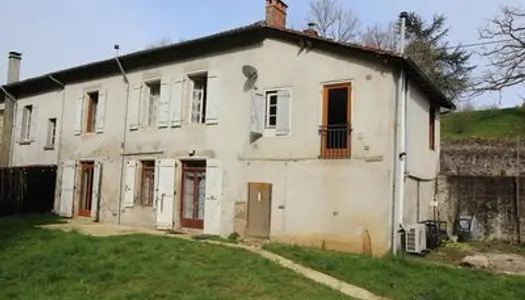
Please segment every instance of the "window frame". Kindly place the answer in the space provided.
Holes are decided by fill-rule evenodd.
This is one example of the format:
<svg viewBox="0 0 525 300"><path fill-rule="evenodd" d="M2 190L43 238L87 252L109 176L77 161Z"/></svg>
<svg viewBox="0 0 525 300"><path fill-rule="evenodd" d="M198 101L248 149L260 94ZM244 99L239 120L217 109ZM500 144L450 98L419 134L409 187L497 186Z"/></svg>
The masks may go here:
<svg viewBox="0 0 525 300"><path fill-rule="evenodd" d="M27 143L31 142L31 124L33 116L33 106L32 104L28 104L23 106L22 113L22 118L20 136L20 141L23 143Z"/></svg>
<svg viewBox="0 0 525 300"><path fill-rule="evenodd" d="M91 91L85 92L85 99L87 99L86 108L86 112L84 125L83 132L85 134L94 134L96 130L96 125L97 113L99 102L99 97L100 91L98 90ZM96 99L91 96L96 95Z"/></svg>
<svg viewBox="0 0 525 300"><path fill-rule="evenodd" d="M190 83L190 90L188 94L188 98L189 98L187 103L189 103L188 108L188 124L197 124L206 125L206 112L208 93L208 83L209 73L206 69L202 71L199 71L188 74L186 76ZM199 121L195 122L193 119L194 96L195 88L195 82L200 79L204 79L204 88L202 94L202 99L200 100L199 115Z"/></svg>
<svg viewBox="0 0 525 300"><path fill-rule="evenodd" d="M47 129L46 144L44 147L45 150L53 150L55 146L56 140L57 119L56 117L55 117L51 118L48 118Z"/></svg>
<svg viewBox="0 0 525 300"><path fill-rule="evenodd" d="M160 78L150 79L151 80L144 81L144 86L145 100L146 100L144 113L145 115L145 124L147 128L157 128L158 124L158 113L160 104L161 94L161 85L162 83ZM152 124L150 121L152 105L152 95L151 93L152 89L152 85L158 85L158 96L156 100L157 108L154 114Z"/></svg>
<svg viewBox="0 0 525 300"><path fill-rule="evenodd" d="M140 165L139 190L138 196L136 199L135 204L139 206L146 207L154 207L155 198L155 187L154 185L156 173L156 165L154 159L139 160ZM149 175L151 178L149 193L145 188L145 181ZM149 202L144 200L146 195L149 196ZM147 191L149 195L146 194Z"/></svg>
<svg viewBox="0 0 525 300"><path fill-rule="evenodd" d="M265 105L264 114L264 118L263 137L290 137L292 133L292 122L291 117L292 119L292 113L293 91L292 87L287 86L283 87L276 87L266 88L261 91L264 97ZM288 121L289 123L289 133L285 135L277 135L276 130L278 120L277 116L279 107L279 100L278 95L280 91L288 91L290 97ZM269 118L268 114L269 108L267 104L268 98L271 94L276 94L276 105L275 122L275 126L269 128L267 125Z"/></svg>
<svg viewBox="0 0 525 300"><path fill-rule="evenodd" d="M433 151L437 150L436 149L436 114L438 110L435 105L431 104L429 108L428 119L429 123L428 124L428 137L429 149Z"/></svg>
<svg viewBox="0 0 525 300"><path fill-rule="evenodd" d="M267 131L275 131L276 129L277 122L278 100L278 94L279 90L272 89L274 90L269 90L265 91L265 103L264 130ZM269 124L271 119L270 111L271 105L270 103L273 96L275 97L275 116L274 114L275 120L275 124L273 125Z"/></svg>
<svg viewBox="0 0 525 300"><path fill-rule="evenodd" d="M353 117L352 113L353 111L352 107L353 103L353 81L345 81L341 82L322 84L322 106L321 113L322 127L328 127L328 116L329 94L330 90L334 89L347 88L347 123L350 127L345 130L351 130L346 140L346 148L328 148L326 144L328 140L328 134L321 134L321 149L320 158L325 159L350 159L352 155L352 130L351 125Z"/></svg>

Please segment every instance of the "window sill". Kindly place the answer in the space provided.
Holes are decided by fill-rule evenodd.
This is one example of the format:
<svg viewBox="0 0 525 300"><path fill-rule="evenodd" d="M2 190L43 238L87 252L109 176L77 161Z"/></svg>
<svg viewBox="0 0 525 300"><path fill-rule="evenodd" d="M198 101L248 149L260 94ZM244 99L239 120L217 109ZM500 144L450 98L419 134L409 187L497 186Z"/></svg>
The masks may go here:
<svg viewBox="0 0 525 300"><path fill-rule="evenodd" d="M55 149L54 146L50 145L46 146L45 146L42 148L46 151L53 150Z"/></svg>
<svg viewBox="0 0 525 300"><path fill-rule="evenodd" d="M20 140L19 145L29 145L33 142L31 141L21 141Z"/></svg>
<svg viewBox="0 0 525 300"><path fill-rule="evenodd" d="M266 129L263 133L262 136L265 138L273 138L286 137L290 137L291 135L290 133L286 134L277 134L275 130L270 129Z"/></svg>

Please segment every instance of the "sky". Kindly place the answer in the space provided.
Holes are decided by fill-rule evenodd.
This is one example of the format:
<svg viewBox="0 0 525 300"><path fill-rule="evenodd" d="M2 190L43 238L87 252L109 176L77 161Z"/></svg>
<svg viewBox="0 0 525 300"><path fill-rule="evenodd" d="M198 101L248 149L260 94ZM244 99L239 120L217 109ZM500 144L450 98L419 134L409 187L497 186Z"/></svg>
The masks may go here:
<svg viewBox="0 0 525 300"><path fill-rule="evenodd" d="M142 49L149 44L167 38L175 42L182 39L186 40L245 25L264 19L265 11L265 0L15 0L0 0L2 14L0 18L0 82L4 83L6 79L7 55L9 51L23 52L21 78L25 79L54 71L112 57L114 53L113 44L119 44L122 54ZM478 42L477 28L485 24L489 18L498 13L501 5L520 5L523 0L395 0L340 0L345 6L350 7L359 18L362 27L376 23L386 23L397 18L401 11L415 11L429 19L436 13L443 13L447 16L450 29L449 38L452 44L466 44ZM518 95L525 97L525 88L515 88L502 93L485 95L474 100L477 106L497 105L504 106L521 105L523 101ZM288 24L295 28L306 27L306 18L308 14L309 0L284 0L288 5ZM479 59L474 59L476 64L484 65ZM482 66L475 73L479 74L483 72Z"/></svg>

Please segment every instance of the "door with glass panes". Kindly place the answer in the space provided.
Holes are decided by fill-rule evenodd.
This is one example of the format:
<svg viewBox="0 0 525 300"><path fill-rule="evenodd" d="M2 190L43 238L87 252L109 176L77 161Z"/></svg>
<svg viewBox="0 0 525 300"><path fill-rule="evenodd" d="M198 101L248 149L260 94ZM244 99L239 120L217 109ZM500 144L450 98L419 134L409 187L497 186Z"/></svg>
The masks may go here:
<svg viewBox="0 0 525 300"><path fill-rule="evenodd" d="M204 223L204 209L205 199L206 177L206 161L183 161L182 176L181 210L181 223L182 227L198 229L203 229Z"/></svg>

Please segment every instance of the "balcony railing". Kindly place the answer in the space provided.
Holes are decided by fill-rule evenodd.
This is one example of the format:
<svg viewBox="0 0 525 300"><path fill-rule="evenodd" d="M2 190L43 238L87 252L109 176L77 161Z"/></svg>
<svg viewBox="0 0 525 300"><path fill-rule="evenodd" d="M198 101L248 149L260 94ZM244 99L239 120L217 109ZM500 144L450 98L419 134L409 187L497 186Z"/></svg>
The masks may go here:
<svg viewBox="0 0 525 300"><path fill-rule="evenodd" d="M321 137L321 149L320 158L325 159L342 159L350 157L351 131L351 124L339 124L335 125L321 125L319 128L319 134Z"/></svg>

